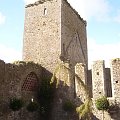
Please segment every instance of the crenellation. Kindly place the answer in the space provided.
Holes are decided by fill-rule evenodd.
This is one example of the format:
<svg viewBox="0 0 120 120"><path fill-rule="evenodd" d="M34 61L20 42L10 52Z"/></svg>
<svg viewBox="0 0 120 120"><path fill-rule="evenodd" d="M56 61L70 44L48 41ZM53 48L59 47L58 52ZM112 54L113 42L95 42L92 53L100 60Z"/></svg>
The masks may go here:
<svg viewBox="0 0 120 120"><path fill-rule="evenodd" d="M102 60L98 60L100 61L95 61L93 64L92 69L92 73L93 87L93 98L97 98L101 96L106 95L105 80L105 70L104 61Z"/></svg>

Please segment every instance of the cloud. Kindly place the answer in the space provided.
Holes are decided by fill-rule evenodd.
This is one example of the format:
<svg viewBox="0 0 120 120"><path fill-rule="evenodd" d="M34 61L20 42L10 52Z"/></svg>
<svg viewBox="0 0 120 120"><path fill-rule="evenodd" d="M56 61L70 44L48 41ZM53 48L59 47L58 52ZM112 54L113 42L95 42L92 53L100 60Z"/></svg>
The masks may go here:
<svg viewBox="0 0 120 120"><path fill-rule="evenodd" d="M118 9L117 14L114 18L114 21L120 23L120 9L119 11Z"/></svg>
<svg viewBox="0 0 120 120"><path fill-rule="evenodd" d="M26 5L32 3L36 2L37 1L39 0L24 0L24 1Z"/></svg>
<svg viewBox="0 0 120 120"><path fill-rule="evenodd" d="M2 44L0 44L0 59L1 59L8 63L11 62L18 60L22 60L22 57L20 56L22 56L20 51L18 51L12 48L10 48Z"/></svg>
<svg viewBox="0 0 120 120"><path fill-rule="evenodd" d="M5 23L5 17L0 11L0 25Z"/></svg>
<svg viewBox="0 0 120 120"><path fill-rule="evenodd" d="M93 18L97 19L98 20L104 20L108 18L110 9L110 6L107 0L74 0L76 1L72 0L68 0L71 5L72 6L78 11L81 16L82 17L87 20Z"/></svg>
<svg viewBox="0 0 120 120"><path fill-rule="evenodd" d="M119 55L120 47L120 42L111 44L99 44L95 42L97 40L92 39L88 39L88 52L89 64L89 68L90 68L93 61L100 60L105 60L106 66L109 67L110 65L110 60L114 58L120 58L120 53Z"/></svg>

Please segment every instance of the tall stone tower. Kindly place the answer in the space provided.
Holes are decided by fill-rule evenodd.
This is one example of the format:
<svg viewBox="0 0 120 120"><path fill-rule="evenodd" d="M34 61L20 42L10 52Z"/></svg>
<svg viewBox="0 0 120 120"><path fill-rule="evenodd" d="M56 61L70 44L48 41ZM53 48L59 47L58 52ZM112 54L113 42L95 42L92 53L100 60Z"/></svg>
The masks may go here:
<svg viewBox="0 0 120 120"><path fill-rule="evenodd" d="M23 60L32 61L39 63L48 70L52 72L61 59L63 61L69 60L71 65L74 67L76 63L80 62L86 64L86 66L88 62L87 53L87 48L86 27L86 21L83 20L79 15L70 5L66 0L40 0L32 4L30 4L26 6L26 8L24 34L23 56Z"/></svg>

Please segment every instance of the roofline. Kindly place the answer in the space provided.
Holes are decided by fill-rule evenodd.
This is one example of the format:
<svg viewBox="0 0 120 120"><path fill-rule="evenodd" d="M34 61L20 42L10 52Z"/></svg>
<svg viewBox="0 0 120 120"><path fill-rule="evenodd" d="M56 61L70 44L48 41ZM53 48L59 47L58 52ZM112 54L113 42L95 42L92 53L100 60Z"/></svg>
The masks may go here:
<svg viewBox="0 0 120 120"><path fill-rule="evenodd" d="M51 0L39 0L35 2L27 5L26 4L25 8L31 7L36 5L36 6L40 4L44 4L42 3L49 1L53 1Z"/></svg>
<svg viewBox="0 0 120 120"><path fill-rule="evenodd" d="M85 25L86 27L87 25L87 24L86 20L83 19L76 10L72 7L68 1L69 0L64 0L73 11L78 17ZM44 4L42 3L49 1L53 1L51 0L39 0L34 3L26 5L25 8L32 7L36 5L36 6L40 4Z"/></svg>

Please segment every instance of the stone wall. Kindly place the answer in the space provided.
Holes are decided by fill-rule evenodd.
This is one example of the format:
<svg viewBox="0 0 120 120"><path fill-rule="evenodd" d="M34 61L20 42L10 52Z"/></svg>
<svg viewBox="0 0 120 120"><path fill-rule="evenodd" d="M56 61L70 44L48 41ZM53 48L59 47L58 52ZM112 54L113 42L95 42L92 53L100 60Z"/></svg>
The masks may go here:
<svg viewBox="0 0 120 120"><path fill-rule="evenodd" d="M75 10L73 10L66 0L47 0L42 2L39 1L33 4L26 6L26 7L24 34L23 55L23 59L29 61L33 61L39 63L48 70L52 72L55 68L58 63L60 63L60 58L63 62L64 61L69 59L71 64L73 65L73 68L78 61L87 65L88 60L87 55L87 48L86 27L86 23L78 14Z"/></svg>
<svg viewBox="0 0 120 120"><path fill-rule="evenodd" d="M88 63L87 52L87 44L86 27L86 21L83 20L80 16L70 5L66 0L62 0L61 13L61 46L62 52L61 50L61 55L65 57L63 58L69 59L71 64L74 66L77 64L75 63L81 63L86 64L86 67Z"/></svg>
<svg viewBox="0 0 120 120"><path fill-rule="evenodd" d="M105 87L105 70L104 61L95 61L93 64L92 69L92 73L93 87L93 98L97 98L103 95L107 95L106 94L105 90L106 92Z"/></svg>
<svg viewBox="0 0 120 120"><path fill-rule="evenodd" d="M69 63L62 63L63 65L60 69L60 71L56 74L58 75L56 75L58 79L57 78L58 83L57 87L55 91L55 95L53 109L52 116L51 120L68 120L66 119L73 120L78 120L78 117L75 111L75 108L74 110L70 112L65 110L64 107L63 107L66 102L73 102L71 103L75 105L74 96L74 83L73 79L74 81L73 77L74 77L72 72L71 72L72 70Z"/></svg>
<svg viewBox="0 0 120 120"><path fill-rule="evenodd" d="M107 96L107 98L112 106L112 109L111 109L107 112L104 113L104 119L107 120L119 120L120 114L119 116L120 112L120 86L119 82L120 76L119 77L120 73L120 59L119 58L111 60L111 67L109 68L105 68L104 61L101 60L93 62L92 68L91 72L92 70L92 83L91 88L93 88L92 90L93 98L93 102L94 104L96 99L97 99L103 96ZM101 120L103 116L103 114L102 112L97 110L95 106L95 104L93 106L93 113L95 117L93 118L96 120ZM88 82L90 77L88 75ZM91 74L87 74L90 75L91 77Z"/></svg>
<svg viewBox="0 0 120 120"><path fill-rule="evenodd" d="M111 62L111 73L112 87L112 94L114 98L120 102L120 60L118 57L117 59L113 59Z"/></svg>
<svg viewBox="0 0 120 120"><path fill-rule="evenodd" d="M92 70L92 82L91 86L93 94L93 98L96 98L102 95L104 95L108 97L113 97L117 99L118 97L118 100L120 95L119 94L120 87L119 89L119 80L120 68L119 70L120 59L118 58L115 59L111 60L111 67L109 68L105 68L104 61L102 60L94 61L92 67L91 72ZM88 78L88 82L90 78L90 82L91 80L91 74L89 73L87 77Z"/></svg>
<svg viewBox="0 0 120 120"><path fill-rule="evenodd" d="M26 11L25 17L24 34L23 53L23 60L32 61L39 63L48 70L51 71L53 71L56 66L59 62L60 53L61 41L61 1L59 0L48 0L41 2L37 2L31 5L26 6L25 13Z"/></svg>
<svg viewBox="0 0 120 120"><path fill-rule="evenodd" d="M80 79L81 80L82 80L85 85L87 80L86 76L87 78L86 73L86 68L85 64L81 63L77 63L75 67L75 70L76 76L77 74ZM83 86L79 86L81 85L78 79L75 77L75 85L76 97L80 99L82 103L84 103L86 98L85 94L85 90L84 90ZM82 91L84 92L81 92Z"/></svg>
<svg viewBox="0 0 120 120"><path fill-rule="evenodd" d="M15 112L12 111L9 107L10 100L14 98L21 98L25 102L25 106L26 105L30 102L32 98L36 101L37 101L37 89L30 89L37 87L35 82L34 81L35 79L31 76L30 78L30 75L28 80L27 76L31 74L31 73L34 74L36 77L38 87L40 84L41 79L41 75L42 67L39 65L35 64L31 62L17 62L13 64L8 63L6 65L4 61L0 61L0 119L3 120L15 120L13 119L20 120L39 120L39 115L37 112L32 114L26 110L26 106L19 111ZM25 84L24 89L21 88L26 81L26 86Z"/></svg>

